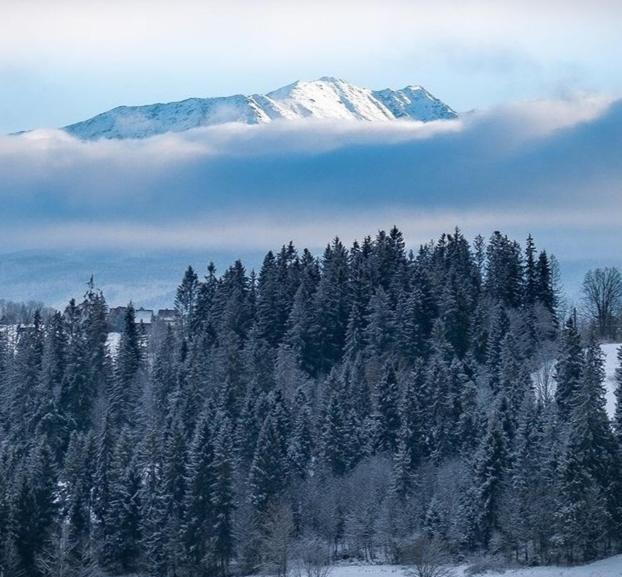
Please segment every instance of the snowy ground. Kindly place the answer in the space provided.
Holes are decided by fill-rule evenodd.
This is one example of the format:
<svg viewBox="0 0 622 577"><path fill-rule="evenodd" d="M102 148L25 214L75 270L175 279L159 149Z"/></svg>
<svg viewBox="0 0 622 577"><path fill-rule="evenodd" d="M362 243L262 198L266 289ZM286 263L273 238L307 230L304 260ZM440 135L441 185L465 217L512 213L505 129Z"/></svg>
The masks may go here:
<svg viewBox="0 0 622 577"><path fill-rule="evenodd" d="M600 345L605 357L605 369L606 375L605 379L607 410L609 417L613 418L615 411L615 390L616 386L615 377L615 371L618 366L617 353L618 349L622 346L622 343L608 343ZM543 366L540 370L533 373L532 378L535 385L541 389L547 381L553 386L555 370L554 369L555 361L550 361ZM619 576L622 577L622 572Z"/></svg>
<svg viewBox="0 0 622 577"><path fill-rule="evenodd" d="M618 366L617 357L617 352L621 345L620 343L614 344L608 344L610 343L601 345L602 349L605 354L606 385L607 393L607 411L610 417L613 417L615 410L615 370ZM622 576L622 569L619 575Z"/></svg>
<svg viewBox="0 0 622 577"><path fill-rule="evenodd" d="M610 577L622 577L622 554L586 565L570 567L545 567L514 569L500 572L488 572L481 574L487 577ZM336 566L330 572L329 577L413 577L414 573L409 568L389 565L368 565L364 566ZM466 565L454 569L454 577L468 577L470 573L465 573Z"/></svg>

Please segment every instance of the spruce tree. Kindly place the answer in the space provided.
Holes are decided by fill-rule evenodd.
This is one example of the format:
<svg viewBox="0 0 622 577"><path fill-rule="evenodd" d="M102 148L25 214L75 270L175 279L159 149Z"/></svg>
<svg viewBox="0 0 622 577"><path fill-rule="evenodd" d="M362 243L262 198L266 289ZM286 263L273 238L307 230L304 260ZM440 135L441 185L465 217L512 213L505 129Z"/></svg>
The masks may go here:
<svg viewBox="0 0 622 577"><path fill-rule="evenodd" d="M213 517L213 527L212 549L215 566L219 574L223 577L228 574L229 566L234 554L235 539L234 535L233 518L235 508L233 446L232 429L229 418L220 410L216 415L213 424L212 436L214 448L213 475L213 481L211 493L211 506Z"/></svg>
<svg viewBox="0 0 622 577"><path fill-rule="evenodd" d="M505 428L505 410L502 399L498 399L489 420L487 430L473 461L473 482L472 495L474 510L474 540L487 548L494 531L500 530L499 511L503 490L503 485L508 468L510 453L509 441Z"/></svg>
<svg viewBox="0 0 622 577"><path fill-rule="evenodd" d="M45 439L41 439L27 455L17 476L15 492L12 505L13 539L16 555L17 574L21 573L34 577L39 577L42 572L37 562L53 532L57 514L56 483L57 472L55 468L54 459Z"/></svg>
<svg viewBox="0 0 622 577"><path fill-rule="evenodd" d="M65 538L69 545L64 561L77 574L84 568L90 568L94 562L94 548L91 517L92 513L91 492L93 484L93 471L96 447L92 436L73 432L70 439L61 476L62 484L62 512L66 529Z"/></svg>
<svg viewBox="0 0 622 577"><path fill-rule="evenodd" d="M197 424L188 457L187 480L184 499L184 515L186 520L183 527L184 540L186 548L186 554L190 567L195 571L202 571L206 572L215 570L213 558L212 542L214 538L214 524L216 520L216 513L214 509L214 490L216 482L216 469L214 441L211 428L211 410L202 414ZM176 507L176 502L170 504Z"/></svg>
<svg viewBox="0 0 622 577"><path fill-rule="evenodd" d="M140 330L135 319L135 311L131 302L127 308L124 320L124 329L120 341L116 361L116 367L110 402L110 410L114 425L121 428L132 424L135 410L140 396L140 383L139 379L143 361L143 354Z"/></svg>
<svg viewBox="0 0 622 577"><path fill-rule="evenodd" d="M572 316L566 323L561 335L560 351L555 369L555 379L556 383L555 396L560 417L564 422L570 417L575 401L575 397L581 387L584 365L584 359L580 336L577 329L575 316Z"/></svg>
<svg viewBox="0 0 622 577"><path fill-rule="evenodd" d="M68 334L67 357L67 364L59 396L59 409L71 428L80 431L86 431L90 423L93 403L97 392L95 380L91 378L89 365L88 342L84 324L83 311L71 301L65 312L65 320Z"/></svg>
<svg viewBox="0 0 622 577"><path fill-rule="evenodd" d="M112 456L110 474L110 503L105 513L105 531L102 544L103 550L102 560L105 567L119 574L131 573L137 570L139 563L141 536L141 477L133 451L134 443L128 431L124 429L119 436Z"/></svg>
<svg viewBox="0 0 622 577"><path fill-rule="evenodd" d="M311 463L313 447L313 436L312 409L303 388L299 388L294 399L295 414L292 425L293 428L288 448L288 456L292 473L296 475L302 480L306 478L309 473Z"/></svg>
<svg viewBox="0 0 622 577"><path fill-rule="evenodd" d="M186 271L180 285L177 290L175 301L175 306L185 330L189 331L192 317L193 318L197 301L199 286L198 277L190 265Z"/></svg>
<svg viewBox="0 0 622 577"><path fill-rule="evenodd" d="M260 515L266 512L271 504L282 494L287 485L289 474L286 455L286 440L282 435L282 431L279 426L278 418L272 410L265 418L259 435L249 475L250 500L255 509Z"/></svg>
<svg viewBox="0 0 622 577"><path fill-rule="evenodd" d="M612 477L616 451L605 407L604 364L602 352L593 335L587 347L582 377L574 393L568 423L568 438L561 470L561 492L562 506L559 513L560 525L569 558L588 560L594 558L603 546L611 523L613 496L609 493L614 486Z"/></svg>
<svg viewBox="0 0 622 577"><path fill-rule="evenodd" d="M391 364L386 364L381 377L377 382L373 393L374 409L374 415L377 429L375 434L376 444L376 450L380 452L386 451L391 453L396 451L398 435L400 424L399 406L400 394L396 371Z"/></svg>

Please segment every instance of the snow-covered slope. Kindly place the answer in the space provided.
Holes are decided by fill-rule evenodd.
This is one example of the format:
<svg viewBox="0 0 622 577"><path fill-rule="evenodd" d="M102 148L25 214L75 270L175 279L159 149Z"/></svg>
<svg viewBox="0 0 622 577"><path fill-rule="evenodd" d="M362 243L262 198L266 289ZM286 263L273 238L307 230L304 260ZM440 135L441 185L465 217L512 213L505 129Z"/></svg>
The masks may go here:
<svg viewBox="0 0 622 577"><path fill-rule="evenodd" d="M251 124L267 123L277 119L295 119L308 118L376 121L381 120L407 119L429 121L455 118L456 114L452 109L419 86L409 86L401 90L388 89L379 91L358 87L336 78L324 77L314 81L299 81L264 95L238 95L214 98L194 98L178 102L156 104L140 106L121 106L87 120L65 127L66 131L80 139L121 138L143 138L168 132L178 132L201 126L207 126L232 122Z"/></svg>
<svg viewBox="0 0 622 577"><path fill-rule="evenodd" d="M446 118L452 118L456 116L455 112L442 102L431 94L421 86L408 86L400 90L395 90L387 89L373 92L373 96L383 104L389 110L395 118L414 118L426 122Z"/></svg>
<svg viewBox="0 0 622 577"><path fill-rule="evenodd" d="M604 384L606 392L606 407L609 417L613 418L616 406L615 392L617 385L615 378L615 372L619 365L617 354L618 349L622 347L622 343L605 343L600 345L604 356L605 366L605 379ZM555 359L551 359L538 370L532 374L532 378L535 385L540 388L547 387L555 387ZM622 571L619 575L622 577Z"/></svg>
<svg viewBox="0 0 622 577"><path fill-rule="evenodd" d="M610 417L614 416L616 405L615 392L617 385L615 378L615 372L619 365L617 357L617 352L620 347L622 347L622 343L612 344L614 343L608 343L601 345L601 347L605 356L605 370L606 376L605 380L607 407L607 411Z"/></svg>

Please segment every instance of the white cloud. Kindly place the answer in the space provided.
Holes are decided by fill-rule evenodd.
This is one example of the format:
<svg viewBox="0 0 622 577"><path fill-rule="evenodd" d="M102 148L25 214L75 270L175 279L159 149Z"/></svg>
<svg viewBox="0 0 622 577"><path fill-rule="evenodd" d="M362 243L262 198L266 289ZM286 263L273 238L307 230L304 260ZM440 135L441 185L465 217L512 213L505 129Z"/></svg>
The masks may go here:
<svg viewBox="0 0 622 577"><path fill-rule="evenodd" d="M319 246L336 233L348 239L397 223L415 244L457 225L474 234L501 227L521 234L538 230L565 251L583 255L593 249L593 240L609 233L613 250L620 250L617 231L622 205L622 169L618 161L621 153L622 103L591 97L560 101L532 102L468 116L463 120L437 123L282 122L263 126L227 125L165 135L144 140L80 142L59 131L38 131L18 136L0 138L0 202L5 210L0 242L5 250L62 248L245 249L269 248L291 239L302 245ZM583 237L585 246L575 244Z"/></svg>

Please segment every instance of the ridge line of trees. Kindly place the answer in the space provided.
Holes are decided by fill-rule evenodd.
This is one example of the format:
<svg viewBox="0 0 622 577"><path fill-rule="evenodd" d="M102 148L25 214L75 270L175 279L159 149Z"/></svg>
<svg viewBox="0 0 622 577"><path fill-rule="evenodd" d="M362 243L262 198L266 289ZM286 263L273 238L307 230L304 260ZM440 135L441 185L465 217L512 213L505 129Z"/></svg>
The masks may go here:
<svg viewBox="0 0 622 577"><path fill-rule="evenodd" d="M318 562L343 558L409 563L420 539L428 539L456 558L478 552L506 555L527 563L578 562L620 551L622 530L622 349L619 354L616 413L610 421L605 409L604 360L595 333L582 334L575 317L559 318L559 289L552 259L529 238L524 247L499 232L470 244L457 229L413 253L406 250L402 234L395 228L347 247L333 239L320 259L289 244L267 254L258 275L247 272L238 260L219 277L211 264L202 278L188 267L176 294L177 325L144 329L129 305L118 349L112 355L107 344L107 303L91 284L83 300L45 317L36 311L13 347L0 330L0 575L36 577L79 577L141 573L155 577L248 574L261 570L287 575L291 558L306 559L304 545L325 553ZM554 387L539 382L542 366L556 358Z"/></svg>

